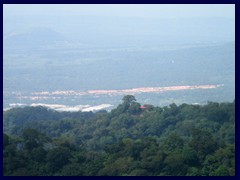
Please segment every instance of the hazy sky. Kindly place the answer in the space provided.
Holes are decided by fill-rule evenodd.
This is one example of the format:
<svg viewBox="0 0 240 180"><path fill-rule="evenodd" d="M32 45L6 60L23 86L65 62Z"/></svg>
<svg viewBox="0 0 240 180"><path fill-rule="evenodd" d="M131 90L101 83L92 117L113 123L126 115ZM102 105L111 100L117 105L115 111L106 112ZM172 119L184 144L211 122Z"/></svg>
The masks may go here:
<svg viewBox="0 0 240 180"><path fill-rule="evenodd" d="M106 5L100 4L73 4L75 5L67 4L52 4L42 4L44 5L31 4L27 5L23 4L4 4L3 9L4 13L4 17L12 16L25 15L54 15L52 16L61 15L65 16L74 15L86 15L109 16L116 16L139 17L143 17L166 18L178 18L201 17L220 17L235 18L235 4L172 4L142 4L110 4Z"/></svg>

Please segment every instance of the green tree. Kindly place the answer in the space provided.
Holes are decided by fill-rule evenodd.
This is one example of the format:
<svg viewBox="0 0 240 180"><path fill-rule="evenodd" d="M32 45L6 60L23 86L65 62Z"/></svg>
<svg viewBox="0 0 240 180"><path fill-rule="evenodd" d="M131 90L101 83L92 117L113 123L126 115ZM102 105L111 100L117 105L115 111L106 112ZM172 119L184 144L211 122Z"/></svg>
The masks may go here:
<svg viewBox="0 0 240 180"><path fill-rule="evenodd" d="M168 153L174 151L181 151L183 147L184 143L183 139L179 136L176 134L170 134L172 135L168 136L166 140L164 141L163 148L167 154Z"/></svg>
<svg viewBox="0 0 240 180"><path fill-rule="evenodd" d="M99 171L98 175L105 176L115 176L126 175L130 173L132 169L133 158L128 156L124 157L122 157L117 159L117 160L112 163L107 165L102 169Z"/></svg>
<svg viewBox="0 0 240 180"><path fill-rule="evenodd" d="M46 157L46 158L48 169L51 172L55 172L60 169L69 162L70 156L71 158L71 153L69 149L64 147L56 147L58 148L51 149L48 153Z"/></svg>
<svg viewBox="0 0 240 180"><path fill-rule="evenodd" d="M30 151L35 148L42 146L43 146L43 143L46 142L47 139L44 134L41 133L35 129L29 128L25 129L24 129L22 133L22 136L24 140L25 144L25 148Z"/></svg>
<svg viewBox="0 0 240 180"><path fill-rule="evenodd" d="M3 146L4 150L5 148L9 143L9 136L7 134L3 133Z"/></svg>
<svg viewBox="0 0 240 180"><path fill-rule="evenodd" d="M169 154L164 161L165 164L164 171L166 171L166 174L169 175L186 175L187 170L187 166L184 163L184 159L182 157L181 153L177 152L173 152Z"/></svg>
<svg viewBox="0 0 240 180"><path fill-rule="evenodd" d="M81 176L83 175L83 171L81 165L77 163L70 163L72 164L67 164L67 165L63 167L61 171L58 175L65 176Z"/></svg>
<svg viewBox="0 0 240 180"><path fill-rule="evenodd" d="M186 146L183 148L182 155L182 156L184 160L185 164L189 165L190 166L198 166L199 164L198 155L197 157L197 152L192 148L188 146Z"/></svg>
<svg viewBox="0 0 240 180"><path fill-rule="evenodd" d="M205 155L209 154L213 152L214 152L217 147L217 145L213 138L211 133L205 130L201 130L196 128L193 128L191 132L192 136L192 137L189 142L189 146L194 148L198 153Z"/></svg>
<svg viewBox="0 0 240 180"><path fill-rule="evenodd" d="M227 168L223 165L220 165L214 172L209 175L218 176L229 176L229 172Z"/></svg>
<svg viewBox="0 0 240 180"><path fill-rule="evenodd" d="M142 111L140 107L141 105L138 103L134 102L133 101L128 109L128 112L131 114L136 115L140 113L142 112L140 111Z"/></svg>
<svg viewBox="0 0 240 180"><path fill-rule="evenodd" d="M132 95L125 95L122 100L123 100L123 103L128 104L130 105L131 103L136 101L135 97Z"/></svg>

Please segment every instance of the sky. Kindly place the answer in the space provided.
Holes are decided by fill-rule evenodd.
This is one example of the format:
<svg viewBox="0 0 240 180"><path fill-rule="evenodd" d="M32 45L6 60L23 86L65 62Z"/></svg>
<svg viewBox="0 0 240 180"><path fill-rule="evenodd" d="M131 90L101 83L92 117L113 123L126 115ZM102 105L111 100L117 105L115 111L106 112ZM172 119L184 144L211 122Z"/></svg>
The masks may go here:
<svg viewBox="0 0 240 180"><path fill-rule="evenodd" d="M76 4L37 4L4 4L3 9L4 17L12 16L25 15L50 15L54 16L61 15L65 16L78 15L104 16L109 16L132 17L140 17L163 18L196 18L194 17L201 18L221 17L228 18L235 18L235 4Z"/></svg>

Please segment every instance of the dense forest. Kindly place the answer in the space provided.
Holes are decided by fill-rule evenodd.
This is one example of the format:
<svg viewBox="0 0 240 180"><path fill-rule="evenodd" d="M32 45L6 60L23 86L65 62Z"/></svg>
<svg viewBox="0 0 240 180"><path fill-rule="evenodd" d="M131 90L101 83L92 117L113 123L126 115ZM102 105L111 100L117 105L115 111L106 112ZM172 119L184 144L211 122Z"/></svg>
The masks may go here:
<svg viewBox="0 0 240 180"><path fill-rule="evenodd" d="M130 95L123 96L123 102L110 112L105 111L91 112L58 112L42 107L33 107L15 108L4 112L3 117L4 132L3 137L3 172L5 176L16 176L20 175L35 176L41 175L48 176L167 176L171 175L176 176L235 176L235 100L231 103L223 103L209 102L205 105L200 105L182 104L178 106L174 103L164 107L157 107L150 105L142 105L137 102L134 96Z"/></svg>

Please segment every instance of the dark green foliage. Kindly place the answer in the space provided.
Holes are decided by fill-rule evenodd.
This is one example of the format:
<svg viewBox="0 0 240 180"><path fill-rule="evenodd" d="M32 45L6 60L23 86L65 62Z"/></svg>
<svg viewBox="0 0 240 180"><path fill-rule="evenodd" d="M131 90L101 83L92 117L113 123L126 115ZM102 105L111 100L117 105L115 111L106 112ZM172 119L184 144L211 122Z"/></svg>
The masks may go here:
<svg viewBox="0 0 240 180"><path fill-rule="evenodd" d="M35 148L42 147L44 142L47 142L48 140L48 138L43 134L34 129L28 128L26 129L24 129L22 133L22 137L24 141L25 145L25 148L30 151L34 149Z"/></svg>
<svg viewBox="0 0 240 180"><path fill-rule="evenodd" d="M90 113L78 112L74 113L64 112L58 112L45 109L41 107L32 108L12 109L4 113L3 156L3 169L4 175L11 175L15 176L22 175L36 176L41 175L70 176L93 176L97 175L116 176L122 176L126 175L135 176L166 176L170 175L193 176L235 176L235 103L209 103L203 106L183 104L179 106L172 104L167 107L151 107L143 110L139 109L141 104L137 103L134 96L124 96L123 103L109 113L104 111L95 113Z"/></svg>
<svg viewBox="0 0 240 180"><path fill-rule="evenodd" d="M3 133L3 146L4 150L5 148L9 143L9 136L7 134Z"/></svg>
<svg viewBox="0 0 240 180"><path fill-rule="evenodd" d="M196 150L198 152L204 154L208 154L214 152L215 149L217 149L217 144L213 139L211 133L205 130L204 131L202 130L193 128L191 133L192 135L192 137L189 142L189 146Z"/></svg>
<svg viewBox="0 0 240 180"><path fill-rule="evenodd" d="M80 164L76 163L71 163L73 164L67 164L67 165L63 167L61 171L58 175L67 176L82 176L83 174L82 169Z"/></svg>
<svg viewBox="0 0 240 180"><path fill-rule="evenodd" d="M122 100L123 100L123 104L129 104L129 105L137 100L135 98L133 95L127 95L125 96L124 96Z"/></svg>
<svg viewBox="0 0 240 180"><path fill-rule="evenodd" d="M141 106L139 103L134 102L133 101L128 109L128 111L130 114L137 115L141 113L140 105Z"/></svg>
<svg viewBox="0 0 240 180"><path fill-rule="evenodd" d="M69 162L69 158L71 157L71 153L70 150L64 147L58 147L50 150L47 154L46 159L47 163L48 171L53 172L55 172L60 169Z"/></svg>

